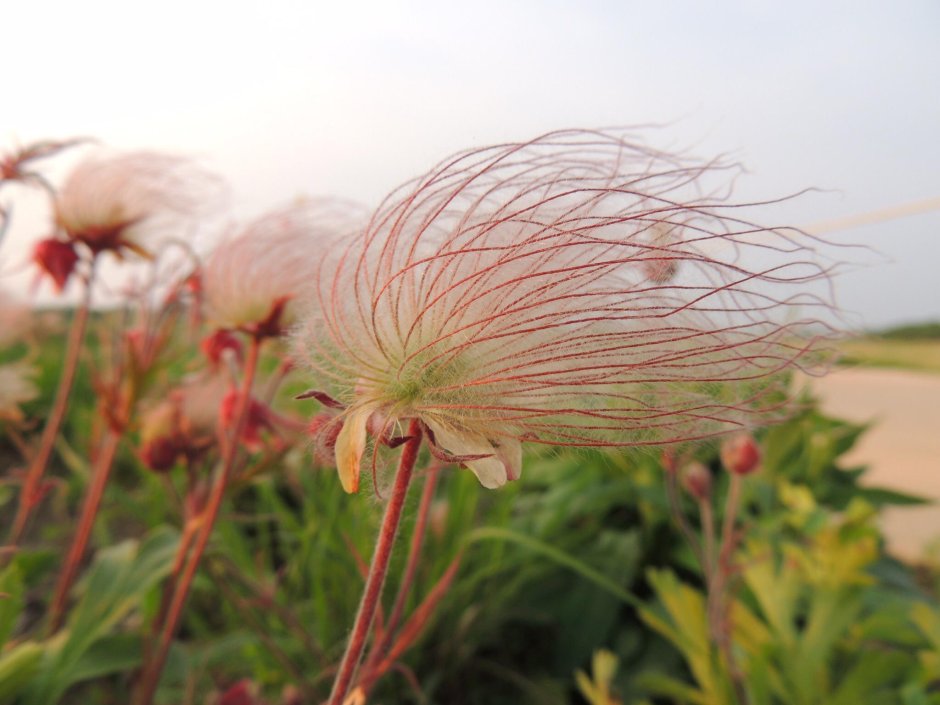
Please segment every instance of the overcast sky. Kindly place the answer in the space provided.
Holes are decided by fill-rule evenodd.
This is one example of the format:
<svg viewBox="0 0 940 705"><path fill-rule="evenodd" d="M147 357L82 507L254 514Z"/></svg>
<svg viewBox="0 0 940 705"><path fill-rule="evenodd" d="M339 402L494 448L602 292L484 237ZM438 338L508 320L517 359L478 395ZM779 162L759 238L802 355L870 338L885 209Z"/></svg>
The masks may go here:
<svg viewBox="0 0 940 705"><path fill-rule="evenodd" d="M751 173L741 182L741 198L771 198L814 186L823 190L787 203L783 213L793 225L808 225L940 196L940 3L934 0L888 2L583 2L523 1L326 3L280 0L254 4L173 0L148 4L119 1L46 2L33 0L4 7L3 82L0 86L0 152L19 142L86 135L123 149L155 148L197 156L230 181L235 215L247 218L302 194L333 194L372 204L394 187L457 149L532 136L555 128L666 123L648 136L653 146L689 148L702 157L724 152L745 163ZM934 211L832 233L834 240L872 245L884 255L839 281L840 303L870 325L940 317L940 211ZM18 212L17 225L0 251L5 271L20 260L43 225Z"/></svg>

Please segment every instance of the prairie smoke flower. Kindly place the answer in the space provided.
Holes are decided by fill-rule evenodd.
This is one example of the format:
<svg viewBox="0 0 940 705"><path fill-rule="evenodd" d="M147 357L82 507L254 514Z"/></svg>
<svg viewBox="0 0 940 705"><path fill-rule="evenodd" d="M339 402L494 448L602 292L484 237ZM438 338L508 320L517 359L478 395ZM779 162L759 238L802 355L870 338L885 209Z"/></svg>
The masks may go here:
<svg viewBox="0 0 940 705"><path fill-rule="evenodd" d="M215 199L217 184L215 179L182 158L151 152L134 152L126 154L90 156L84 159L68 176L55 201L55 223L68 243L84 243L95 255L108 250L120 257L127 251L146 257L152 256L152 249L160 238L180 236L179 230L192 217L204 211Z"/></svg>
<svg viewBox="0 0 940 705"><path fill-rule="evenodd" d="M563 446L626 446L677 443L746 428L779 416L784 408L775 373L820 362L813 349L827 328L798 314L829 305L809 291L811 283L829 277L814 255L812 239L794 229L761 227L744 220L742 205L727 201L727 187L710 185L732 167L655 152L609 132L573 131L548 134L526 143L504 145L459 153L387 197L361 233L334 247L322 263L296 339L297 356L309 362L323 394L345 407L334 451L343 487L355 491L369 428L393 429L409 418L422 422L432 446L462 460L487 488L519 477L523 441Z"/></svg>
<svg viewBox="0 0 940 705"><path fill-rule="evenodd" d="M205 302L207 319L215 328L254 331L269 326L274 334L294 322L294 298L309 285L316 269L316 253L340 232L351 229L339 203L305 199L260 217L235 235L221 242L208 257L201 274L201 291Z"/></svg>

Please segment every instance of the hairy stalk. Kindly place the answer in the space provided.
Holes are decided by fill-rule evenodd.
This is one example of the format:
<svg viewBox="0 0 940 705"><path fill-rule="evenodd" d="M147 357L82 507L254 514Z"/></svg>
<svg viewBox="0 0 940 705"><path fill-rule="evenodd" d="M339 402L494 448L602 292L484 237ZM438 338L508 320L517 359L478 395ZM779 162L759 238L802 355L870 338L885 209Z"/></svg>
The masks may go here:
<svg viewBox="0 0 940 705"><path fill-rule="evenodd" d="M84 555L105 488L110 474L122 434L118 431L109 427L106 433L93 466L91 483L87 490L78 526L57 584L50 612L48 628L50 634L58 630L61 625L69 592Z"/></svg>
<svg viewBox="0 0 940 705"><path fill-rule="evenodd" d="M85 336L91 304L95 271L93 262L85 284L85 289L82 301L75 311L68 338L62 370L53 405L42 433L38 450L31 460L20 494L19 503L9 537L9 543L14 546L20 542L33 509L40 500L40 485L51 455L53 446L67 411L69 399L76 374L81 350Z"/></svg>
<svg viewBox="0 0 940 705"><path fill-rule="evenodd" d="M436 464L432 464L428 471L420 502L414 529L412 534L407 562L395 601L385 629L381 638L373 646L366 663L365 672L371 672L373 667L383 660L383 656L388 649L403 613L405 604L417 571L427 526L427 522L439 474L440 467Z"/></svg>
<svg viewBox="0 0 940 705"><path fill-rule="evenodd" d="M731 477L722 526L719 552L710 578L707 578L708 592L708 620L711 632L727 668L738 705L749 705L744 676L739 667L733 652L731 616L730 612L729 588L734 569L732 561L736 540L734 530L740 505L740 498L742 475L730 473Z"/></svg>
<svg viewBox="0 0 940 705"><path fill-rule="evenodd" d="M679 497L677 471L674 463L670 463L670 467L666 468L665 477L666 493L670 514L686 540L693 554L700 564L704 565L704 557L702 553L702 548L682 509Z"/></svg>
<svg viewBox="0 0 940 705"><path fill-rule="evenodd" d="M223 450L222 466L216 475L208 500L200 515L198 533L184 569L178 578L167 612L167 617L159 637L156 651L144 666L134 702L140 705L150 705L152 701L195 574L210 537L235 466L240 435L245 424L260 351L261 338L252 337L247 356L233 424Z"/></svg>
<svg viewBox="0 0 940 705"><path fill-rule="evenodd" d="M152 630L152 637L156 637L162 625L165 624L168 611L182 572L185 567L192 543L198 532L199 526L198 518L192 519L188 518L184 524L180 541L171 571L166 581L157 613L153 621ZM153 645L149 642L145 642L145 654L144 663L149 662L151 657L150 649Z"/></svg>
<svg viewBox="0 0 940 705"><path fill-rule="evenodd" d="M698 500L701 520L702 530L704 538L703 561L703 568L705 575L706 583L711 584L716 572L716 564L717 556L715 542L714 520L710 497Z"/></svg>
<svg viewBox="0 0 940 705"><path fill-rule="evenodd" d="M363 595L350 638L335 679L328 705L342 705L347 694L364 649L379 602L394 542L421 442L421 427L418 421L413 419L406 434L411 438L404 444L399 461L392 493L385 512L372 559Z"/></svg>

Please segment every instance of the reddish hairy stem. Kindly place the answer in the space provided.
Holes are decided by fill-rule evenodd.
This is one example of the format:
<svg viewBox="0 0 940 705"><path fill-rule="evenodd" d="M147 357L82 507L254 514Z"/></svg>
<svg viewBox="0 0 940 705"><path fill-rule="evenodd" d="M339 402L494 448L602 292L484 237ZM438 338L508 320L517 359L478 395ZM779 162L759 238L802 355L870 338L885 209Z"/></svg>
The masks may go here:
<svg viewBox="0 0 940 705"><path fill-rule="evenodd" d="M86 331L92 296L92 288L95 270L93 265L85 284L85 290L83 300L75 312L71 325L61 374L54 402L42 434L38 450L31 461L21 490L17 512L11 529L9 543L15 546L20 542L33 509L39 501L39 488L51 455L54 442L67 411L69 398L76 374L80 354Z"/></svg>
<svg viewBox="0 0 940 705"><path fill-rule="evenodd" d="M416 574L427 525L427 521L436 486L440 468L437 464L432 464L428 471L419 506L418 513L410 544L409 554L397 596L385 630L381 638L373 647L367 660L366 671L370 672L375 665L383 660L383 655L387 650L403 612L406 601Z"/></svg>
<svg viewBox="0 0 940 705"><path fill-rule="evenodd" d="M434 610L452 583L461 562L462 553L455 558L424 601L409 618L401 630L401 635L391 647L387 655L379 662L367 683L360 684L364 692L368 693L376 682L377 677L392 667L405 651L417 638L429 620Z"/></svg>
<svg viewBox="0 0 940 705"><path fill-rule="evenodd" d="M704 558L701 546L696 537L683 512L679 498L679 492L677 484L677 471L675 467L665 469L666 493L671 515L690 547L696 559L704 566Z"/></svg>
<svg viewBox="0 0 940 705"><path fill-rule="evenodd" d="M698 501L704 541L703 556L703 569L705 574L706 582L710 584L715 573L717 552L716 554L714 520L710 496Z"/></svg>
<svg viewBox="0 0 940 705"><path fill-rule="evenodd" d="M195 543L176 585L167 612L167 618L160 635L156 652L144 667L135 701L139 705L150 705L166 660L171 643L176 632L189 591L201 558L206 548L221 507L224 495L235 466L239 439L245 423L260 351L261 339L253 336L248 351L233 427L223 449L223 466L217 474L207 502L200 515Z"/></svg>
<svg viewBox="0 0 940 705"><path fill-rule="evenodd" d="M411 420L407 434L411 439L405 443L400 457L394 485L382 522L360 606L346 650L340 664L327 705L341 705L345 699L361 657L379 602L394 542L421 442L421 429L417 420Z"/></svg>
<svg viewBox="0 0 940 705"><path fill-rule="evenodd" d="M122 433L110 428L106 432L103 442L93 466L91 483L87 490L80 517L78 527L56 586L55 595L50 609L49 634L58 630L61 624L69 591L82 561L107 482L110 474Z"/></svg>
<svg viewBox="0 0 940 705"><path fill-rule="evenodd" d="M165 623L166 617L181 573L186 564L186 560L199 527L199 522L188 518L183 527L182 533L172 569L167 579L161 598L161 602L157 613L153 621L151 633L152 638L156 638L161 625ZM145 645L145 662L149 662L150 658L149 650L152 644L148 641Z"/></svg>

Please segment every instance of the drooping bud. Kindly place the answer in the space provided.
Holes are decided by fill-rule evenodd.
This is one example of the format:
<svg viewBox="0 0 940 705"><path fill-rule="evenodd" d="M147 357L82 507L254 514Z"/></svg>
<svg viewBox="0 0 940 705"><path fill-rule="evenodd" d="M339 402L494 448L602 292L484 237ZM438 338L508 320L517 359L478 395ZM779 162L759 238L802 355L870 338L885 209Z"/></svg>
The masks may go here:
<svg viewBox="0 0 940 705"><path fill-rule="evenodd" d="M231 330L219 329L202 340L200 344L200 348L213 367L218 367L222 360L224 354L229 353L233 354L236 360L241 361L242 357L242 343Z"/></svg>
<svg viewBox="0 0 940 705"><path fill-rule="evenodd" d="M141 422L141 443L140 456L142 461L151 469L158 472L168 471L174 466L181 452L181 447L179 427L180 423L180 415L178 402L171 398L161 402L144 413Z"/></svg>
<svg viewBox="0 0 940 705"><path fill-rule="evenodd" d="M757 470L761 460L759 447L753 437L748 433L740 433L726 439L721 446L720 455L723 466L731 473L742 476L750 474Z"/></svg>
<svg viewBox="0 0 940 705"><path fill-rule="evenodd" d="M307 434L314 442L313 453L316 460L323 465L331 465L334 459L336 442L343 425L342 419L332 414L324 412L316 415L309 422L307 428Z"/></svg>
<svg viewBox="0 0 940 705"><path fill-rule="evenodd" d="M147 467L159 473L165 472L169 470L175 465L179 455L179 448L171 437L158 437L142 445L140 453L141 459Z"/></svg>
<svg viewBox="0 0 940 705"><path fill-rule="evenodd" d="M244 420L239 439L243 446L251 452L259 452L264 446L261 431L274 431L273 415L268 406L252 396L248 401ZM223 427L230 428L235 424L235 417L239 404L240 392L233 388L222 399L219 418Z"/></svg>
<svg viewBox="0 0 940 705"><path fill-rule="evenodd" d="M61 293L65 288L74 270L79 258L73 243L51 238L47 238L37 243L33 251L33 260L40 270L51 278L57 292Z"/></svg>
<svg viewBox="0 0 940 705"><path fill-rule="evenodd" d="M707 501L711 495L712 481L711 473L707 467L701 463L697 462L692 462L683 469L681 477L683 486L697 501Z"/></svg>

